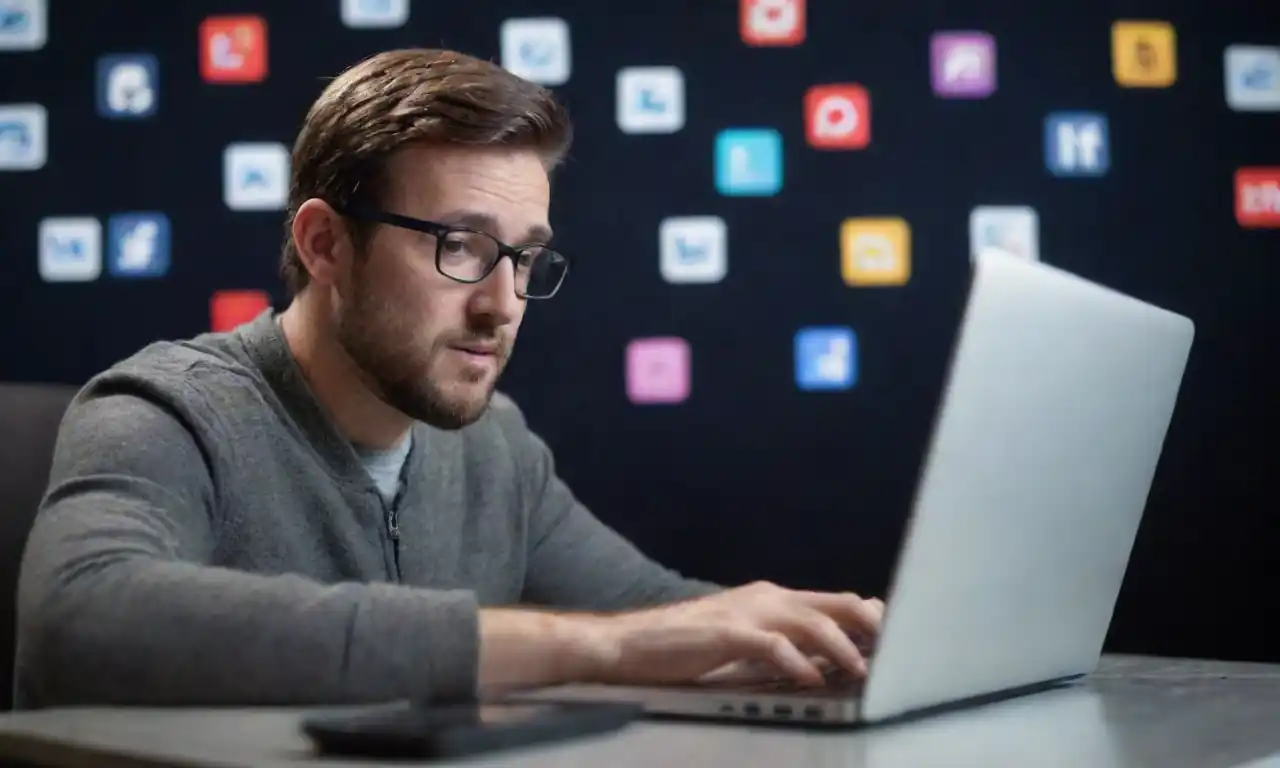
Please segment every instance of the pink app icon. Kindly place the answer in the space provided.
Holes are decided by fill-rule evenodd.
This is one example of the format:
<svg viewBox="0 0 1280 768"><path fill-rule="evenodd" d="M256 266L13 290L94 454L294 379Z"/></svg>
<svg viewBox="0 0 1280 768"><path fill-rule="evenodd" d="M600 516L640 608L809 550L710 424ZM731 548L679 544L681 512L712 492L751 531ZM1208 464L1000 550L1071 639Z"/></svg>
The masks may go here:
<svg viewBox="0 0 1280 768"><path fill-rule="evenodd" d="M676 337L655 337L634 340L629 343L626 352L626 381L627 395L631 402L639 404L666 403L678 403L688 398L690 390L690 350L686 340Z"/></svg>

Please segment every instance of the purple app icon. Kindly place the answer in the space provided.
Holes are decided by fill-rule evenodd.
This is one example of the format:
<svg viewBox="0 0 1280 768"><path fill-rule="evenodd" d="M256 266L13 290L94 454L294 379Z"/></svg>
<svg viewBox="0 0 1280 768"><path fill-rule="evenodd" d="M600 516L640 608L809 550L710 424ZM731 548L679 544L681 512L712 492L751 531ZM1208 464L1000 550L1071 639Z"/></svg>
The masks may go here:
<svg viewBox="0 0 1280 768"><path fill-rule="evenodd" d="M933 91L939 96L958 98L984 98L996 90L996 51L993 35L981 32L937 32L932 37L931 46Z"/></svg>

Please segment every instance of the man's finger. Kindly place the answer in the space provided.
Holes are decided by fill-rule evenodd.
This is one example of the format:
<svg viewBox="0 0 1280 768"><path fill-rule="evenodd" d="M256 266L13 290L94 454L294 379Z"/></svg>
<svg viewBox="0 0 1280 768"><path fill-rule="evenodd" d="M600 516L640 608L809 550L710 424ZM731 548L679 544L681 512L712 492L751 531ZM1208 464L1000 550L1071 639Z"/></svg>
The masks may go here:
<svg viewBox="0 0 1280 768"><path fill-rule="evenodd" d="M807 606L832 618L846 633L853 634L865 633L878 634L882 615L882 607L877 607L853 593L832 593L804 591L796 593Z"/></svg>
<svg viewBox="0 0 1280 768"><path fill-rule="evenodd" d="M731 644L731 655L772 663L785 674L804 684L819 685L823 682L823 676L816 666L804 655L784 633L767 631L746 627L733 627L726 630L726 641Z"/></svg>
<svg viewBox="0 0 1280 768"><path fill-rule="evenodd" d="M865 659L856 644L835 620L816 610L809 610L797 619L797 631L803 633L811 645L820 655L842 668L856 675L865 675L867 670Z"/></svg>

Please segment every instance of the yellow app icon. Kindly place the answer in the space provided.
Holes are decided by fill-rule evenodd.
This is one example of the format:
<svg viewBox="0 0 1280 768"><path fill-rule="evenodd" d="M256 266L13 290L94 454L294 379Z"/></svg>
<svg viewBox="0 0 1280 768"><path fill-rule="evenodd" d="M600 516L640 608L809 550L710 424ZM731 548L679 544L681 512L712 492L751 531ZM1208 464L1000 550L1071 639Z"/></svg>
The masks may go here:
<svg viewBox="0 0 1280 768"><path fill-rule="evenodd" d="M1172 23L1157 21L1116 21L1112 29L1112 66L1114 76L1119 86L1141 88L1162 88L1172 86L1177 76L1176 36Z"/></svg>
<svg viewBox="0 0 1280 768"><path fill-rule="evenodd" d="M896 217L880 218L848 218L841 225L841 271L844 282L851 286L884 286L903 285L909 281L911 270L910 247L910 230L906 221Z"/></svg>

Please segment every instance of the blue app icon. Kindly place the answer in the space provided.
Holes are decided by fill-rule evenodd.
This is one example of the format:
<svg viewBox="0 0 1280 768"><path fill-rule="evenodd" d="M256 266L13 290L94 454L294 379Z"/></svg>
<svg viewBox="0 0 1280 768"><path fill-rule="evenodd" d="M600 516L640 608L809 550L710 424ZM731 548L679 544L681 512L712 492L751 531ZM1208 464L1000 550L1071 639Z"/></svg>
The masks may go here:
<svg viewBox="0 0 1280 768"><path fill-rule="evenodd" d="M154 278L167 274L170 266L171 237L170 222L162 212L134 212L115 215L108 220L108 269L112 276L122 278Z"/></svg>
<svg viewBox="0 0 1280 768"><path fill-rule="evenodd" d="M796 385L803 391L826 391L851 389L856 383L858 374L857 355L857 336L851 328L840 326L820 326L803 328L796 333L794 343Z"/></svg>
<svg viewBox="0 0 1280 768"><path fill-rule="evenodd" d="M1099 113L1085 112L1059 112L1049 114L1044 121L1045 161L1047 170L1056 177L1090 177L1103 176L1108 172L1110 164L1109 131L1107 118Z"/></svg>
<svg viewBox="0 0 1280 768"><path fill-rule="evenodd" d="M772 196L780 191L783 179L782 166L782 138L779 132L773 129L751 128L747 129L728 129L720 132L716 137L714 154L715 184L719 193L728 196Z"/></svg>
<svg viewBox="0 0 1280 768"><path fill-rule="evenodd" d="M109 119L132 120L146 119L154 115L158 107L159 67L157 59L154 55L146 53L133 54L113 54L100 57L97 64L96 108L99 115Z"/></svg>

